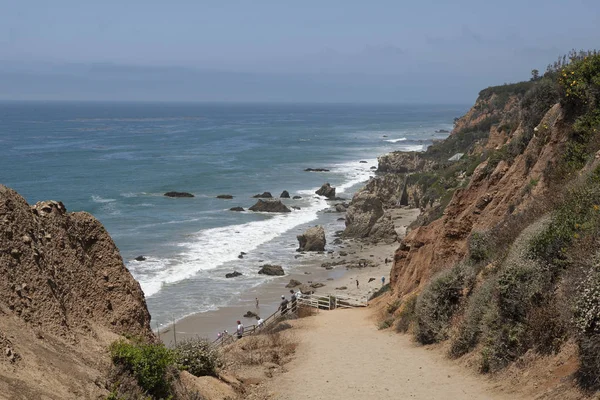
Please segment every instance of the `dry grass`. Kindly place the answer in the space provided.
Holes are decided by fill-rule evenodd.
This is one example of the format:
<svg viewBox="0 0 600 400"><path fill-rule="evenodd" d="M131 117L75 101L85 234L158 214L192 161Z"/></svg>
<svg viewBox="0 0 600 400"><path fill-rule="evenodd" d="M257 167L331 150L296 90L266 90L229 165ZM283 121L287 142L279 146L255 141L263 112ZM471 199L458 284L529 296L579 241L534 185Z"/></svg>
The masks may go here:
<svg viewBox="0 0 600 400"><path fill-rule="evenodd" d="M297 311L297 317L299 318L303 318L313 316L317 314L317 310L314 308L309 306L301 305L299 305Z"/></svg>
<svg viewBox="0 0 600 400"><path fill-rule="evenodd" d="M298 344L298 341L292 331L268 333L247 337L241 340L227 350L225 356L228 362L238 365L260 365L268 362L282 365L289 361L292 355L294 354Z"/></svg>

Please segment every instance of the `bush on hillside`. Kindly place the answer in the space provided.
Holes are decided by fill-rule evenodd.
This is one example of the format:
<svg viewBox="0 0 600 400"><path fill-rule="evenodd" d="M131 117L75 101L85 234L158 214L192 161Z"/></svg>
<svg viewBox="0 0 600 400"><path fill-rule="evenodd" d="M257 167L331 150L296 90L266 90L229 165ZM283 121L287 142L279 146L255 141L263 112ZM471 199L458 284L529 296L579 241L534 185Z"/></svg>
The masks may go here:
<svg viewBox="0 0 600 400"><path fill-rule="evenodd" d="M451 357L459 357L474 349L479 342L482 332L482 321L485 314L490 307L492 299L493 281L489 280L475 290L469 301L464 317L459 326L457 334L453 337L449 353Z"/></svg>
<svg viewBox="0 0 600 400"><path fill-rule="evenodd" d="M412 295L405 300L402 305L402 308L398 316L398 319L396 323L396 331L400 333L406 333L410 328L413 324L415 319L415 314L417 299L417 295Z"/></svg>
<svg viewBox="0 0 600 400"><path fill-rule="evenodd" d="M468 239L469 256L471 260L477 263L487 261L491 255L491 240L488 234L481 232L472 232Z"/></svg>
<svg viewBox="0 0 600 400"><path fill-rule="evenodd" d="M465 288L469 289L473 285L475 276L471 267L466 264L458 264L455 266L442 272L434 278L431 281L418 298L415 310L415 336L417 341L423 344L429 344L438 342L447 339L450 322L453 315L458 308Z"/></svg>
<svg viewBox="0 0 600 400"><path fill-rule="evenodd" d="M175 360L177 365L180 370L185 370L196 376L216 376L216 369L221 366L221 360L219 352L217 348L212 346L211 342L206 339L198 338L186 339L177 343L174 349Z"/></svg>
<svg viewBox="0 0 600 400"><path fill-rule="evenodd" d="M375 292L370 296L369 300L372 300L378 297L391 290L390 284L389 283L384 285Z"/></svg>
<svg viewBox="0 0 600 400"><path fill-rule="evenodd" d="M584 387L595 389L600 389L600 268L597 267L590 270L585 280L581 285L578 298L576 300L574 308L574 322L577 332L577 341L579 349L580 359L580 367L578 373L579 380Z"/></svg>
<svg viewBox="0 0 600 400"><path fill-rule="evenodd" d="M129 342L125 340L118 340L110 345L110 352L113 363L135 378L138 384L146 393L154 398L167 398L172 395L173 390L172 385L176 377L176 369L173 367L175 359L173 352L165 347L162 343L146 343L139 341L133 342Z"/></svg>

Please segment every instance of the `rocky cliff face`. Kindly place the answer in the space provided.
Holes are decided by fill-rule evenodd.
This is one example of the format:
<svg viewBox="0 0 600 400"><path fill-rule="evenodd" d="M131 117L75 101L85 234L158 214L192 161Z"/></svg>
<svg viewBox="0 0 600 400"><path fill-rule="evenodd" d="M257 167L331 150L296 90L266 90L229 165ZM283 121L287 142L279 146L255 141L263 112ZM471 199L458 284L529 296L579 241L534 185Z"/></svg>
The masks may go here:
<svg viewBox="0 0 600 400"><path fill-rule="evenodd" d="M517 154L510 164L505 160L495 161L491 156L476 168L467 186L456 191L441 217L427 225L416 228L407 235L395 255L394 265L391 274L391 282L400 297L420 288L428 282L432 275L464 258L468 250L467 240L472 232L487 231L508 219L512 214L527 208L534 195L542 195L549 188L545 172L561 151L561 145L566 139L564 116L561 107L557 104L548 111L536 129L538 133L530 140L522 154ZM472 110L456 125L463 129L480 120L481 116L475 117L476 113ZM523 128L519 126L512 135L505 136L506 140L519 135ZM492 134L492 141L499 138Z"/></svg>
<svg viewBox="0 0 600 400"><path fill-rule="evenodd" d="M62 203L53 201L40 202L32 207L13 190L0 185L0 303L0 336L3 348L0 357L0 392L14 398L88 398L105 393L102 376L109 360L105 350L108 343L119 335L138 336L152 338L149 315L142 290L126 268L114 243L100 222L86 212L68 213Z"/></svg>

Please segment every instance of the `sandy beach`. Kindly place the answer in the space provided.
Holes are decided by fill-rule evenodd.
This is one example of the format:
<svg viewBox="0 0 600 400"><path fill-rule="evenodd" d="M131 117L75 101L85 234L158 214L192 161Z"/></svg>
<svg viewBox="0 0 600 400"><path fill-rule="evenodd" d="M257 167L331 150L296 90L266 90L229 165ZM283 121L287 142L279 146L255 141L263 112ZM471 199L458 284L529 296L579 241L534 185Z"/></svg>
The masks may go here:
<svg viewBox="0 0 600 400"><path fill-rule="evenodd" d="M248 311L255 312L264 318L276 311L281 299L281 295L285 295L289 298L289 288L285 287L293 278L305 284L320 283L326 285L314 291L323 294L343 294L357 298L366 297L380 288L382 275L388 281L394 253L398 246L397 242L389 244L382 243L372 244L354 239L348 239L335 248L334 252L307 256L304 264L285 276L275 278L240 295L235 303L217 310L194 314L176 322L175 326L176 336L172 325L160 331L160 337L167 345L171 345L177 340L198 336L212 339L216 338L217 333L226 329L230 332L235 331L236 321L240 320L247 326L255 323L257 319L242 317ZM400 238L404 236L407 227L421 212L417 209L400 208L392 210L395 227ZM346 269L347 264L356 264L358 260L367 260L369 267ZM325 269L321 265L327 262L340 263L331 269ZM259 298L259 308L255 306L255 298ZM342 287L348 288L343 290L335 290ZM334 247L329 245L325 249ZM358 279L359 285L355 285ZM386 257L389 262L385 263Z"/></svg>

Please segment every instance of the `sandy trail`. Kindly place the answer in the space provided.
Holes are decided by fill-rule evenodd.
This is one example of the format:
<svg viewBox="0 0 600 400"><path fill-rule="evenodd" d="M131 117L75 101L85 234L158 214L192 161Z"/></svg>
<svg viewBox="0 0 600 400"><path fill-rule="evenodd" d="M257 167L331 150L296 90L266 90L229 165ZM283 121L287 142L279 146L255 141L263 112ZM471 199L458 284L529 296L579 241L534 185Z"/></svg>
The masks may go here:
<svg viewBox="0 0 600 400"><path fill-rule="evenodd" d="M444 358L439 351L430 351L413 343L408 335L401 335L391 331L378 331L371 317L372 310L367 309L323 311L317 316L302 320L296 330L300 340L296 358L287 366L288 371L269 382L269 391L275 394L274 398L282 400L319 399L327 400L370 399L382 400L395 399L518 399L514 394L510 395L499 393L482 377L477 377L459 366Z"/></svg>

